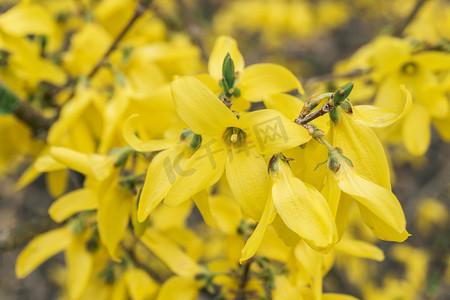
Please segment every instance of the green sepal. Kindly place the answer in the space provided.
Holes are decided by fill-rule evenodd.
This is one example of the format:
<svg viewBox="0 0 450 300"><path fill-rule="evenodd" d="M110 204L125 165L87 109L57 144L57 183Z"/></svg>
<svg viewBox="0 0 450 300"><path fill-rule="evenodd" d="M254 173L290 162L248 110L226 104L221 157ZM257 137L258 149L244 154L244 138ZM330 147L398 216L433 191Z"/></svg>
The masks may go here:
<svg viewBox="0 0 450 300"><path fill-rule="evenodd" d="M340 119L339 113L337 109L334 109L329 112L329 114L330 118L334 125L337 125L339 123L339 119Z"/></svg>
<svg viewBox="0 0 450 300"><path fill-rule="evenodd" d="M239 98L241 94L241 90L239 88L235 87L233 89L233 96L237 98L238 96Z"/></svg>

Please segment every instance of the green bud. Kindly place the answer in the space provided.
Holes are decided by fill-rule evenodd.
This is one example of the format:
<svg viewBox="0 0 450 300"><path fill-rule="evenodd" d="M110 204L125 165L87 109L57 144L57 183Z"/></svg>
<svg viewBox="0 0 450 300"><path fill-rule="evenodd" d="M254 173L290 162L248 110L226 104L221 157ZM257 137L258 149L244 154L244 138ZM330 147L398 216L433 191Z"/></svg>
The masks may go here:
<svg viewBox="0 0 450 300"><path fill-rule="evenodd" d="M207 278L207 274L201 273L197 273L199 274L196 274L194 278L196 279L194 280L203 280Z"/></svg>
<svg viewBox="0 0 450 300"><path fill-rule="evenodd" d="M88 252L93 253L97 251L99 246L99 239L98 232L97 234L93 234L86 242L85 245Z"/></svg>
<svg viewBox="0 0 450 300"><path fill-rule="evenodd" d="M184 141L182 140L184 140L193 134L193 132L188 128L186 128L186 130L185 128L180 136L180 140Z"/></svg>
<svg viewBox="0 0 450 300"><path fill-rule="evenodd" d="M190 147L192 150L196 150L200 147L202 140L202 139L201 135L194 134L191 141L190 146Z"/></svg>
<svg viewBox="0 0 450 300"><path fill-rule="evenodd" d="M120 167L126 164L127 161L129 156L134 150L130 147L126 147L124 151L121 153L120 154L117 160L116 159L115 167Z"/></svg>
<svg viewBox="0 0 450 300"><path fill-rule="evenodd" d="M239 88L235 87L233 89L233 96L236 97L240 97L241 93L241 90Z"/></svg>
<svg viewBox="0 0 450 300"><path fill-rule="evenodd" d="M4 86L0 86L0 115L7 115L12 113L17 107L19 103L19 99L6 87Z"/></svg>
<svg viewBox="0 0 450 300"><path fill-rule="evenodd" d="M133 47L124 47L122 51L122 64L124 64L125 65L129 63L131 56L131 55L133 51Z"/></svg>
<svg viewBox="0 0 450 300"><path fill-rule="evenodd" d="M227 92L229 91L229 87L227 81L223 78L219 83L219 84L223 89L226 93Z"/></svg>
<svg viewBox="0 0 450 300"><path fill-rule="evenodd" d="M332 97L335 105L336 106L340 105L349 95L351 92L355 83L351 82L344 85L334 92Z"/></svg>
<svg viewBox="0 0 450 300"><path fill-rule="evenodd" d="M102 279L105 284L113 284L116 280L116 275L114 271L114 265L112 264L108 264L108 266L102 271L99 274L100 279Z"/></svg>
<svg viewBox="0 0 450 300"><path fill-rule="evenodd" d="M10 54L8 51L2 50L0 48L0 67L7 67L8 65L8 61Z"/></svg>
<svg viewBox="0 0 450 300"><path fill-rule="evenodd" d="M330 151L327 163L327 167L334 172L336 172L339 170L340 166L340 155L335 153L334 151Z"/></svg>
<svg viewBox="0 0 450 300"><path fill-rule="evenodd" d="M74 218L71 222L71 230L74 235L77 235L83 232L84 230L84 225L83 218L81 217L76 217L78 218Z"/></svg>
<svg viewBox="0 0 450 300"><path fill-rule="evenodd" d="M351 160L345 156L343 155L343 151L340 147L336 147L336 149L331 151L329 151L328 160L327 164L328 168L334 172L338 171L340 167L342 162L346 163L351 166L353 166L353 164Z"/></svg>
<svg viewBox="0 0 450 300"><path fill-rule="evenodd" d="M227 83L228 87L228 88L224 90L226 91L233 87L234 86L235 72L235 68L234 63L229 53L228 52L224 59L223 63L222 72L223 77Z"/></svg>

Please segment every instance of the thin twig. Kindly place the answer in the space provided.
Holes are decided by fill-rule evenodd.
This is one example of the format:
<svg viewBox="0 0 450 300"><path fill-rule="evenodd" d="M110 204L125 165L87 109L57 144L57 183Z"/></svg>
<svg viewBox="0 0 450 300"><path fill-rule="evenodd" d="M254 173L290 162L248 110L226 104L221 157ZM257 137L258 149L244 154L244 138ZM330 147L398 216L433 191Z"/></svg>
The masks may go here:
<svg viewBox="0 0 450 300"><path fill-rule="evenodd" d="M145 271L150 277L156 281L161 284L162 283L167 279L162 277L161 276L157 271L156 271L152 269L146 264L142 262L141 261L137 256L136 251L136 246L141 246L139 239L133 235L134 239L132 247L128 248L122 243L121 247L132 261L135 266ZM145 247L144 245L145 249L148 249Z"/></svg>
<svg viewBox="0 0 450 300"><path fill-rule="evenodd" d="M331 81L335 80L342 79L357 77L371 73L371 69L356 69L346 73L338 74L325 74L312 77L306 80L305 83L306 86L316 82Z"/></svg>
<svg viewBox="0 0 450 300"><path fill-rule="evenodd" d="M180 12L180 16L184 25L185 29L189 34L194 44L195 44L199 47L202 57L204 61L208 61L208 55L206 51L202 36L203 34L200 26L196 23L192 17L192 13L188 5L182 0L176 0L179 7Z"/></svg>
<svg viewBox="0 0 450 300"><path fill-rule="evenodd" d="M237 289L235 300L245 300L245 288L247 284L250 277L250 267L254 259L250 259L246 261L242 267L242 271L241 275L239 279L239 283L238 290Z"/></svg>
<svg viewBox="0 0 450 300"><path fill-rule="evenodd" d="M404 32L404 31L407 27L414 19L420 10L427 0L418 0L412 11L410 13L403 21L404 22L399 23L397 27L395 28L394 29L392 35L398 37L402 36Z"/></svg>
<svg viewBox="0 0 450 300"><path fill-rule="evenodd" d="M332 99L329 99L321 108L307 115L303 118L300 117L296 118L294 122L298 124L303 126L317 118L326 114L335 109L334 103Z"/></svg>
<svg viewBox="0 0 450 300"><path fill-rule="evenodd" d="M95 75L100 69L108 58L111 53L115 50L118 45L129 31L135 23L139 18L145 12L148 7L149 6L145 6L139 2L133 16L115 39L111 45L87 76L90 79L95 76Z"/></svg>
<svg viewBox="0 0 450 300"><path fill-rule="evenodd" d="M40 111L35 108L27 102L19 99L19 102L13 113L17 118L32 128L37 136L41 136L41 135L45 136L50 127L54 120L44 117L40 112Z"/></svg>

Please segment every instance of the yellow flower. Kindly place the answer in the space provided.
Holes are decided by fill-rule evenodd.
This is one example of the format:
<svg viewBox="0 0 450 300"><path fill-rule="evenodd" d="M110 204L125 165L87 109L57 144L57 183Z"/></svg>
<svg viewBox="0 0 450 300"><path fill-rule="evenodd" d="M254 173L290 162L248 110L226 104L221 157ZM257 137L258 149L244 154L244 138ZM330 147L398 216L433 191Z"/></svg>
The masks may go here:
<svg viewBox="0 0 450 300"><path fill-rule="evenodd" d="M255 220L260 219L268 192L269 184L265 161L262 155L276 153L302 144L309 140L310 136L306 130L288 119L277 111L270 109L251 112L239 118L220 101L214 93L198 80L192 77L183 77L175 80L172 84L172 92L176 109L180 117L192 131L202 136L202 144L185 165L183 174L176 179L165 199L167 205L178 205L209 186L217 182L226 167L226 175L232 191L244 212Z"/></svg>
<svg viewBox="0 0 450 300"><path fill-rule="evenodd" d="M337 232L333 216L326 200L319 191L310 185L293 176L292 171L289 165L284 159L281 154L273 157L269 165L271 175L273 184L271 193L268 198L261 218L254 232L247 241L242 253L240 261L244 261L254 255L261 242L267 226L273 221L277 212L287 228L299 236L315 250L327 252L337 240Z"/></svg>
<svg viewBox="0 0 450 300"><path fill-rule="evenodd" d="M432 120L445 120L450 110L450 106L443 87L436 73L450 69L450 54L438 51L423 51L415 52L412 44L408 41L390 37L380 37L372 44L373 52L369 59L370 65L373 69L373 78L379 85L375 100L375 105L391 110L398 111L403 104L403 94L398 89L399 84L404 84L411 93L413 102L412 108L399 127L393 129L388 137L395 142L399 138L410 153L416 156L423 155L428 148L431 137L430 124Z"/></svg>
<svg viewBox="0 0 450 300"><path fill-rule="evenodd" d="M222 79L222 68L225 56L229 53L234 63L235 67L236 77L234 86L229 88L235 90L240 90L240 95L235 93L233 99L234 103L232 107L235 110L244 110L248 108L251 102L261 101L268 95L274 93L287 92L296 89L301 93L304 93L303 87L295 76L289 70L284 67L279 65L266 63L262 64L256 64L246 67L243 57L238 48L236 41L232 38L228 36L220 36L217 40L212 50L208 64L209 75L207 74L200 75L198 78L208 85L209 88L217 94L221 91L219 84Z"/></svg>
<svg viewBox="0 0 450 300"><path fill-rule="evenodd" d="M16 264L16 274L18 278L22 278L26 276L45 261L51 257L64 250L68 272L67 289L71 298L78 298L85 290L89 282L93 270L94 260L93 252L91 254L86 245L87 240L92 234L92 230L87 230L80 233L76 232L76 226L74 221L65 226L57 229L52 230L37 236L32 240L18 256Z"/></svg>
<svg viewBox="0 0 450 300"><path fill-rule="evenodd" d="M330 152L328 161L329 175L337 184L340 190L349 195L357 201L364 221L375 234L380 238L385 240L404 241L409 235L406 229L406 220L401 206L397 198L389 189L368 180L358 175L351 161L339 153L337 149ZM345 212L336 212L341 213L347 214Z"/></svg>

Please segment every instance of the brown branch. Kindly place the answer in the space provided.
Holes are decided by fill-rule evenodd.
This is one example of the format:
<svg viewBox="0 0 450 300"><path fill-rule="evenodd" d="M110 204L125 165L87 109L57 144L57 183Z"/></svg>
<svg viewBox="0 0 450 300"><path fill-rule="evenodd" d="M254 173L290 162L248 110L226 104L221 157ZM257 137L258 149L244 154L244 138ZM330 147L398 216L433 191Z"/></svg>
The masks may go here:
<svg viewBox="0 0 450 300"><path fill-rule="evenodd" d="M40 111L35 108L27 102L19 99L18 104L13 113L17 118L32 128L37 136L45 136L50 127L53 122L53 120L43 116Z"/></svg>
<svg viewBox="0 0 450 300"><path fill-rule="evenodd" d="M250 278L250 267L254 259L250 259L246 261L242 267L242 271L241 275L239 279L239 283L238 290L237 289L235 300L245 300L245 288Z"/></svg>
<svg viewBox="0 0 450 300"><path fill-rule="evenodd" d="M313 83L325 81L331 81L340 79L344 79L362 76L368 74L373 70L369 69L356 69L346 73L338 74L325 74L312 77L306 80L305 83L306 86L311 84Z"/></svg>
<svg viewBox="0 0 450 300"><path fill-rule="evenodd" d="M95 76L95 75L100 69L111 53L116 49L118 45L129 31L139 18L141 16L142 16L149 6L138 2L136 9L133 16L115 39L111 45L87 76L90 79Z"/></svg>
<svg viewBox="0 0 450 300"><path fill-rule="evenodd" d="M414 19L420 10L422 6L426 3L427 0L418 0L412 11L410 13L403 21L404 22L399 23L397 27L395 28L394 29L392 35L398 37L402 36L404 32L404 31L407 27Z"/></svg>
<svg viewBox="0 0 450 300"><path fill-rule="evenodd" d="M300 116L293 121L299 125L303 126L317 118L326 114L335 109L334 103L332 99L329 99L321 108L307 115L303 118L300 117Z"/></svg>

